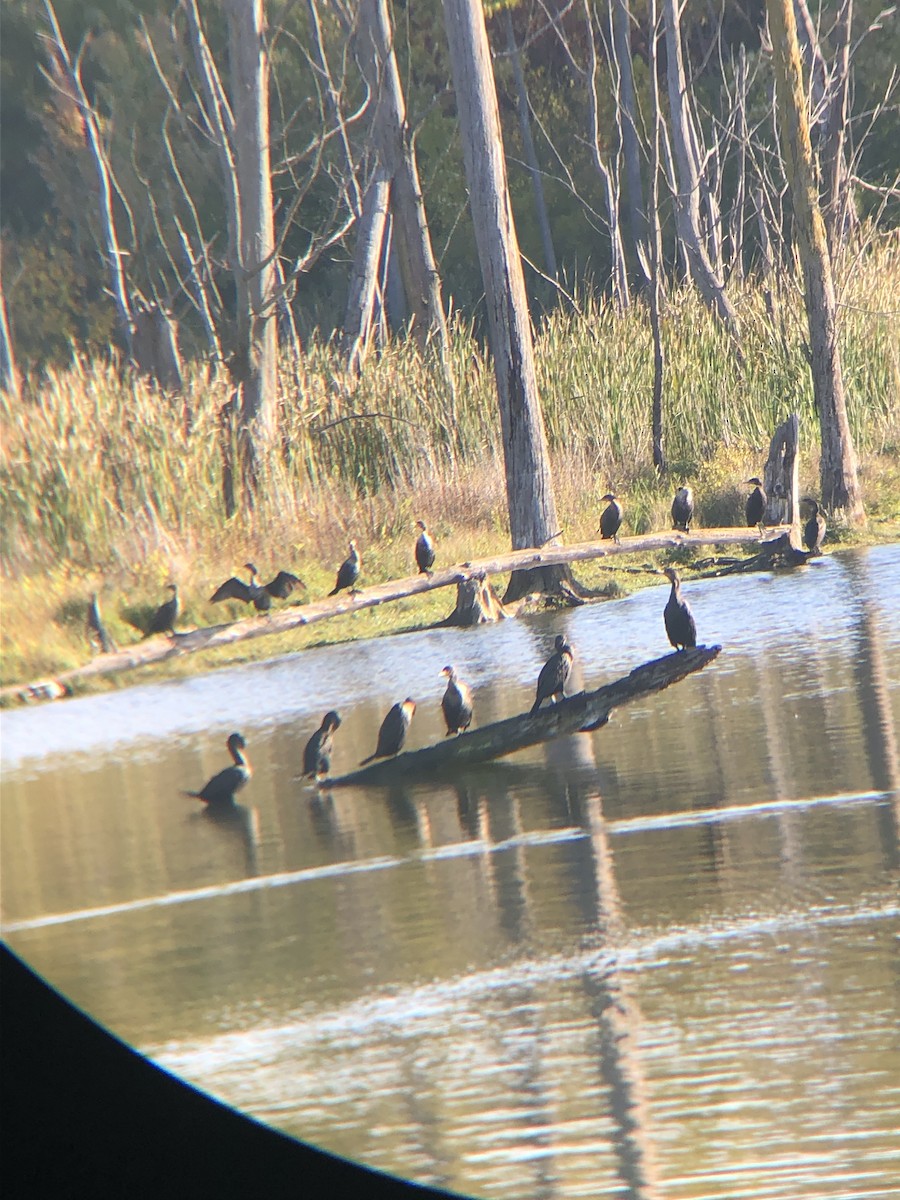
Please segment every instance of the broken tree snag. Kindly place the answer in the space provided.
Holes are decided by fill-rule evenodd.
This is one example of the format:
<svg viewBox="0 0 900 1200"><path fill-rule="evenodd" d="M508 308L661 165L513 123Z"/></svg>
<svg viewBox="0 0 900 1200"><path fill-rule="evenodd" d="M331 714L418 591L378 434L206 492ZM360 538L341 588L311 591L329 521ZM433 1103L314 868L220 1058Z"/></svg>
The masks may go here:
<svg viewBox="0 0 900 1200"><path fill-rule="evenodd" d="M382 760L326 783L332 787L361 784L390 784L399 778L435 774L445 770L486 762L566 734L597 729L606 723L614 708L656 693L702 669L718 656L722 647L693 647L638 666L628 675L593 692L584 692L535 713L526 713L471 731L422 749L403 753L391 759Z"/></svg>
<svg viewBox="0 0 900 1200"><path fill-rule="evenodd" d="M767 496L764 523L768 526L791 525L795 534L796 545L800 546L800 531L798 469L799 447L799 416L795 412L777 427L771 441L768 456L764 470L764 485Z"/></svg>
<svg viewBox="0 0 900 1200"><path fill-rule="evenodd" d="M504 619L507 614L485 574L481 573L459 581L457 585L457 597L455 609L440 624L445 626L468 627Z"/></svg>

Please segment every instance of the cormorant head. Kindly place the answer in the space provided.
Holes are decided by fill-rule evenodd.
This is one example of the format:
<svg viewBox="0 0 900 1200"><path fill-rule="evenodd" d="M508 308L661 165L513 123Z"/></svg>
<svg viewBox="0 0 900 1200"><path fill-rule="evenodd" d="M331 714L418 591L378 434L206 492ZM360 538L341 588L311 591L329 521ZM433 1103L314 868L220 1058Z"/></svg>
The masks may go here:
<svg viewBox="0 0 900 1200"><path fill-rule="evenodd" d="M423 533L427 531L426 523L422 520L416 520L416 527L420 529Z"/></svg>
<svg viewBox="0 0 900 1200"><path fill-rule="evenodd" d="M560 634L556 636L554 645L557 652L567 654L571 657L575 655L572 647L565 635Z"/></svg>
<svg viewBox="0 0 900 1200"><path fill-rule="evenodd" d="M178 589L176 583L171 582L165 586L168 588L166 589L172 591L173 595L177 595Z"/></svg>
<svg viewBox="0 0 900 1200"><path fill-rule="evenodd" d="M244 569L251 573L252 577L258 575L258 571L255 565L251 562L244 563Z"/></svg>
<svg viewBox="0 0 900 1200"><path fill-rule="evenodd" d="M610 492L601 497L601 502L607 501L608 502L616 501L617 497L614 493Z"/></svg>
<svg viewBox="0 0 900 1200"><path fill-rule="evenodd" d="M357 549L357 542L352 538L349 542L349 548L351 553L355 553Z"/></svg>
<svg viewBox="0 0 900 1200"><path fill-rule="evenodd" d="M762 480L756 476L749 478L746 482L749 484L755 485L757 487L763 487Z"/></svg>
<svg viewBox="0 0 900 1200"><path fill-rule="evenodd" d="M411 720L416 710L416 702L408 696L401 704L402 709L406 715L408 720Z"/></svg>
<svg viewBox="0 0 900 1200"><path fill-rule="evenodd" d="M675 585L680 584L680 577L676 569L672 567L666 567L663 572L668 579Z"/></svg>
<svg viewBox="0 0 900 1200"><path fill-rule="evenodd" d="M816 516L820 510L818 502L813 497L804 497L802 502L811 506L812 510L811 516Z"/></svg>
<svg viewBox="0 0 900 1200"><path fill-rule="evenodd" d="M455 676L456 672L454 667L450 665L446 665L442 670L440 674L447 677L452 680Z"/></svg>
<svg viewBox="0 0 900 1200"><path fill-rule="evenodd" d="M244 738L239 732L233 732L227 740L227 743L229 750L242 750L247 746Z"/></svg>

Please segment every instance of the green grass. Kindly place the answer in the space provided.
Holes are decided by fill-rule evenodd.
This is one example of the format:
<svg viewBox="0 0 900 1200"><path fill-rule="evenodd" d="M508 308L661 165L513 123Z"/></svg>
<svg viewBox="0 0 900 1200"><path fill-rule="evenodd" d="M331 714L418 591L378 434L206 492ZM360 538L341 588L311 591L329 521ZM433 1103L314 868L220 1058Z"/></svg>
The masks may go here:
<svg viewBox="0 0 900 1200"><path fill-rule="evenodd" d="M265 461L257 507L224 520L217 412L229 395L228 380L197 366L190 370L183 398L164 397L142 380L122 384L108 363L77 361L66 371L51 372L22 404L3 394L0 539L2 680L5 684L55 672L85 662L84 603L98 589L106 622L120 645L139 637L133 627L160 601L169 578L181 584L185 625L219 623L228 613L206 601L216 585L251 558L265 575L285 567L304 577L314 597L328 592L351 535L360 541L368 583L409 572L415 518L428 519L445 564L509 548L499 429L491 362L469 328L457 321L452 332L453 395L432 363L402 340L371 356L359 383L349 387L331 347L312 344L296 368L283 364L278 449ZM776 297L775 321L768 320L759 292L749 287L732 293L740 316L745 359L739 367L723 333L690 290L668 297L665 321L664 437L670 472L661 482L652 467L650 437L652 351L646 310L638 304L622 315L585 297L572 309L547 316L535 333L539 387L553 463L560 523L569 542L593 537L601 495L611 488L624 497L628 532L667 527L673 487L688 480L695 490L701 524L739 523L748 475L760 472L773 427L795 408L801 419L801 488L818 492L818 426L805 358L802 295L788 287ZM874 245L838 271L842 351L850 420L860 460L870 539L900 537L900 357L895 297L900 293L900 243L896 237ZM435 621L453 606L448 591L404 603L164 667L169 674L278 653L317 641L364 636ZM633 588L637 577L585 565L578 574L587 583ZM829 541L852 536L832 520Z"/></svg>

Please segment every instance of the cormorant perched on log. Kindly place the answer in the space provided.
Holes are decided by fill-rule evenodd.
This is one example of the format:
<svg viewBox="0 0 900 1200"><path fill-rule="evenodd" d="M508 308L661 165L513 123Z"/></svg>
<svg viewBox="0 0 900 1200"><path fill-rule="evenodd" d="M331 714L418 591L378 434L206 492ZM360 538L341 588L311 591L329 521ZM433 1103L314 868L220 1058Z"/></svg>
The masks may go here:
<svg viewBox="0 0 900 1200"><path fill-rule="evenodd" d="M609 502L601 515L599 529L602 540L611 539L619 541L618 532L622 522L623 511L617 497L611 492L601 497L601 501Z"/></svg>
<svg viewBox="0 0 900 1200"><path fill-rule="evenodd" d="M305 777L318 779L326 777L330 768L330 760L334 733L341 724L341 719L337 711L330 710L325 715L320 726L310 738L305 747L303 757L303 772Z"/></svg>
<svg viewBox="0 0 900 1200"><path fill-rule="evenodd" d="M530 712L536 713L544 699L565 699L565 686L571 672L574 655L574 650L565 636L560 634L555 637L555 651L542 667L537 681L536 698Z"/></svg>
<svg viewBox="0 0 900 1200"><path fill-rule="evenodd" d="M431 574L431 569L435 560L435 550L434 543L427 529L426 523L421 520L417 520L416 525L420 531L415 544L415 559L419 573Z"/></svg>
<svg viewBox="0 0 900 1200"><path fill-rule="evenodd" d="M341 565L338 572L335 586L328 596L333 596L345 588L349 588L351 595L356 593L355 584L359 576L361 567L361 561L355 540L350 540L349 545L350 553Z"/></svg>
<svg viewBox="0 0 900 1200"><path fill-rule="evenodd" d="M693 493L690 486L682 486L676 490L671 509L672 527L677 530L681 530L688 534L694 514L694 506Z"/></svg>
<svg viewBox="0 0 900 1200"><path fill-rule="evenodd" d="M805 524L803 532L803 541L810 554L817 554L821 549L826 531L826 520L816 500L808 496L804 502L812 506L812 514Z"/></svg>
<svg viewBox="0 0 900 1200"><path fill-rule="evenodd" d="M473 718L473 706L471 690L465 682L459 679L456 669L448 664L440 673L448 678L447 688L442 698L442 709L447 728L447 736L467 730Z"/></svg>
<svg viewBox="0 0 900 1200"><path fill-rule="evenodd" d="M249 761L243 752L247 746L241 733L232 733L227 740L227 747L234 761L234 765L227 767L211 778L200 791L192 792L183 792L186 796L199 799L212 806L232 803L236 792L243 788L250 779L252 771Z"/></svg>
<svg viewBox="0 0 900 1200"><path fill-rule="evenodd" d="M87 617L87 632L89 643L93 646L98 646L101 652L107 654L115 652L117 648L113 640L108 633L103 623L100 613L97 592L93 592L88 606Z"/></svg>
<svg viewBox="0 0 900 1200"><path fill-rule="evenodd" d="M752 477L745 482L756 486L746 500L745 509L746 523L748 527L757 526L763 521L767 500L767 496L761 480L757 477Z"/></svg>
<svg viewBox="0 0 900 1200"><path fill-rule="evenodd" d="M670 643L678 650L696 646L696 627L694 618L688 603L682 598L680 578L676 569L667 566L663 571L673 586L664 610L664 623Z"/></svg>
<svg viewBox="0 0 900 1200"><path fill-rule="evenodd" d="M398 754L404 745L409 727L416 708L416 703L409 697L402 702L395 703L385 717L380 728L375 752L361 761L360 766L365 765L377 758L386 758Z"/></svg>
<svg viewBox="0 0 900 1200"><path fill-rule="evenodd" d="M160 605L150 620L145 636L148 637L154 634L168 632L174 636L175 632L174 625L178 618L180 607L177 585L171 583L166 586L172 593L171 598Z"/></svg>
<svg viewBox="0 0 900 1200"><path fill-rule="evenodd" d="M273 598L282 599L288 598L296 587L306 587L303 581L293 574L282 570L266 585L259 583L259 574L254 564L249 562L243 565L250 574L249 584L234 576L225 581L210 598L210 602L214 603L229 599L234 599L253 604L257 611L263 613L271 609Z"/></svg>

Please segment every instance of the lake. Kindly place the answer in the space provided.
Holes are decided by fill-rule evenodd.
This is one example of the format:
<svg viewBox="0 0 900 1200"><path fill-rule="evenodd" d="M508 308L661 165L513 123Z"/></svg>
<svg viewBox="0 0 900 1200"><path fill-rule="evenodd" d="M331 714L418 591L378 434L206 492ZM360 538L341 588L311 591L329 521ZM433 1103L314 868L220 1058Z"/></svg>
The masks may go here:
<svg viewBox="0 0 900 1200"><path fill-rule="evenodd" d="M662 693L614 712L608 727L552 742L466 773L401 786L316 790L300 778L302 747L327 708L341 711L333 768L343 774L372 750L383 713L407 694L418 701L409 748L443 738L441 667L452 662L475 691L476 726L529 708L538 671L562 631L576 647L575 689L595 688L668 651L661 617L668 585L626 599L469 630L434 630L306 651L261 664L2 714L2 934L14 950L73 1001L157 1063L226 1102L310 1143L404 1177L481 1197L854 1198L900 1196L900 839L900 545L834 553L796 572L684 582L702 643L724 647L711 666ZM233 815L216 820L183 795L228 763L224 739L236 728L245 735L255 773Z"/></svg>

